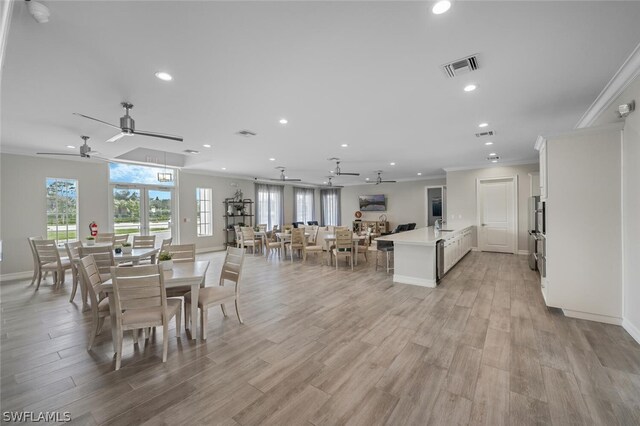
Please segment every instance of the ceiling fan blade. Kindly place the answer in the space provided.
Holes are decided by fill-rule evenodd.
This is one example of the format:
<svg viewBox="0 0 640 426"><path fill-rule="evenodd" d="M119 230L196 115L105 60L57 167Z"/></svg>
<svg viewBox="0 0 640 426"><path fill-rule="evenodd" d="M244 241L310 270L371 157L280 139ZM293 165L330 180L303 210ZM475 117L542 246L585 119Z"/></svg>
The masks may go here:
<svg viewBox="0 0 640 426"><path fill-rule="evenodd" d="M183 138L182 137L164 134L152 132L142 131L137 130L132 132L134 133L132 134L161 138L173 140L182 142Z"/></svg>
<svg viewBox="0 0 640 426"><path fill-rule="evenodd" d="M384 181L380 181L380 183L395 183L398 181L386 180L382 180Z"/></svg>
<svg viewBox="0 0 640 426"><path fill-rule="evenodd" d="M378 184L378 182L376 181L368 181L365 183L372 184Z"/></svg>
<svg viewBox="0 0 640 426"><path fill-rule="evenodd" d="M38 152L35 154L40 155L52 155L71 156L81 156L78 154L64 153L60 153L42 152Z"/></svg>
<svg viewBox="0 0 640 426"><path fill-rule="evenodd" d="M119 130L121 129L120 127L104 121L82 114L78 113L74 113L72 114L77 115L91 120L99 122L106 125L110 126Z"/></svg>
<svg viewBox="0 0 640 426"><path fill-rule="evenodd" d="M340 172L341 173L336 173L336 175L341 176L360 176L360 173L356 173Z"/></svg>
<svg viewBox="0 0 640 426"><path fill-rule="evenodd" d="M123 137L129 135L126 133L122 132L118 134L105 141L109 143L114 142L122 138Z"/></svg>

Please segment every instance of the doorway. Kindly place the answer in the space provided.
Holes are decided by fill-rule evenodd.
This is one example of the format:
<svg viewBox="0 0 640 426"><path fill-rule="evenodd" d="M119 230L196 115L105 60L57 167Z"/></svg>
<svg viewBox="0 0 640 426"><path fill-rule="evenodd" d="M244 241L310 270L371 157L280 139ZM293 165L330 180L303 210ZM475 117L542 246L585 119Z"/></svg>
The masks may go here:
<svg viewBox="0 0 640 426"><path fill-rule="evenodd" d="M434 226L436 220L441 219L446 219L446 186L427 186L425 189L425 223L429 226Z"/></svg>
<svg viewBox="0 0 640 426"><path fill-rule="evenodd" d="M511 177L483 179L477 179L477 207L478 229L478 246L481 251L485 251L509 253L517 253L517 176Z"/></svg>
<svg viewBox="0 0 640 426"><path fill-rule="evenodd" d="M173 188L157 187L146 185L114 185L112 191L112 212L113 229L116 235L156 235L156 245L164 239L169 238L173 235L174 216L175 206L173 192Z"/></svg>

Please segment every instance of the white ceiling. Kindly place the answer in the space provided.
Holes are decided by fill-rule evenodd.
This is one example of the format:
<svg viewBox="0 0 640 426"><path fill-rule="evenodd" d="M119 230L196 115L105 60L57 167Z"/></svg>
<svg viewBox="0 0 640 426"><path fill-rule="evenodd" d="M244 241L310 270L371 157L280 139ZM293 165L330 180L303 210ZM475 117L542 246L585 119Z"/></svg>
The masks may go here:
<svg viewBox="0 0 640 426"><path fill-rule="evenodd" d="M49 24L37 24L22 1L15 2L2 78L2 151L33 154L41 150L68 152L66 144L80 145L79 135L89 135L91 148L113 158L140 147L175 152L190 149L201 150L201 155L187 157L186 169L249 177L278 177L275 165L287 166L287 175L320 184L333 166L326 158L342 157L342 170L362 172L361 178L340 177L334 182L350 184L375 177L374 170L385 170L384 178L413 179L419 171L425 176L441 175L443 168L487 166L486 156L495 150L503 163L537 161L533 145L537 135L561 132L572 128L640 40L640 2L580 1L556 2L456 2L448 13L438 16L430 14L430 2L206 2L42 1L52 9ZM108 144L103 141L114 135L114 130L71 114L75 111L117 124L123 112L118 103L125 100L132 102L136 128L184 136L184 143L138 136ZM479 71L449 80L439 68L443 64L476 52L479 56ZM497 133L491 150L474 136L483 120ZM167 84L153 77L158 69L170 72L175 80ZM256 138L244 138L234 134L243 128L257 132ZM476 92L466 93L461 88L471 81L478 85ZM290 121L285 127L277 122L284 116Z"/></svg>

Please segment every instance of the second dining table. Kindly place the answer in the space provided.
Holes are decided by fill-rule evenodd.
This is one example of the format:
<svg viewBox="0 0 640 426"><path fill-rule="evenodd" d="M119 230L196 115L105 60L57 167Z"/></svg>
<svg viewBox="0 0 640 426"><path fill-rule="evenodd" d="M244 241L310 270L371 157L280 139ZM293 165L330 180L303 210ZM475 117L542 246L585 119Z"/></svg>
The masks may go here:
<svg viewBox="0 0 640 426"><path fill-rule="evenodd" d="M335 234L326 234L324 237L326 252L327 250L327 264L331 267L332 260L331 251L330 253L331 242L333 242L337 239ZM354 263L357 267L358 257L358 252L359 242L365 240L366 236L362 236L354 233L352 237L352 243L354 247Z"/></svg>

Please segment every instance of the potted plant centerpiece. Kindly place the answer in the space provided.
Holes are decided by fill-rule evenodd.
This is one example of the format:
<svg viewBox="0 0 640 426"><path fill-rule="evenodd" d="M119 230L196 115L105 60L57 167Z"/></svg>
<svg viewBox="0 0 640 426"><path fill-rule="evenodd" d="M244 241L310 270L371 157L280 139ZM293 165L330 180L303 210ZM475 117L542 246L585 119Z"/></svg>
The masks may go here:
<svg viewBox="0 0 640 426"><path fill-rule="evenodd" d="M93 246L95 243L95 238L91 236L87 236L89 237L86 237L86 245L89 246Z"/></svg>
<svg viewBox="0 0 640 426"><path fill-rule="evenodd" d="M122 242L122 253L125 254L131 254L132 250L132 244L128 242L124 242L123 244Z"/></svg>
<svg viewBox="0 0 640 426"><path fill-rule="evenodd" d="M159 255L159 261L162 266L163 271L164 270L171 270L173 267L173 262L171 254L168 252L161 252Z"/></svg>

